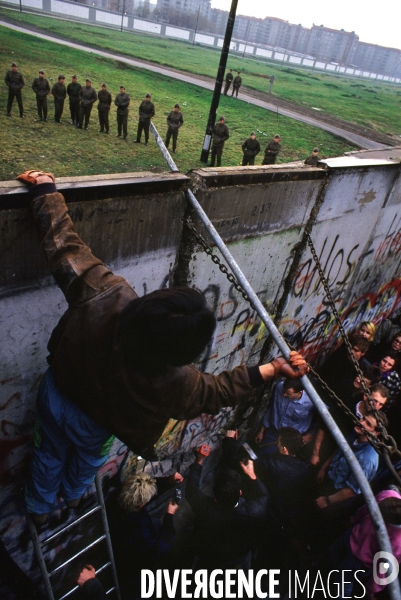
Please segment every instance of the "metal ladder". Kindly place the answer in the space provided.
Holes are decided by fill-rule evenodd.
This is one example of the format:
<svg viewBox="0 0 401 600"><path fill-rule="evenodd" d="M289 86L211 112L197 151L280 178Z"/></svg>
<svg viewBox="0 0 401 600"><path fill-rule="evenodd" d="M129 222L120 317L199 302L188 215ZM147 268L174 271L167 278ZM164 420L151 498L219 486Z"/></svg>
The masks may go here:
<svg viewBox="0 0 401 600"><path fill-rule="evenodd" d="M36 527L28 513L27 514L27 520L35 551L38 561L48 600L56 600L54 594L52 585L51 578L63 568L77 558L104 540L106 541L109 561L96 570L96 575L109 567L111 568L114 585L110 589L106 591L106 596L115 592L117 600L121 600L120 592L111 541L103 495L99 474L97 473L95 479L95 483L98 502L97 505L47 538L41 540L37 532ZM48 572L42 548L46 545L90 516L100 511L101 518L103 529L103 533L100 537L84 548L50 572ZM57 600L64 600L72 595L80 588L77 585Z"/></svg>

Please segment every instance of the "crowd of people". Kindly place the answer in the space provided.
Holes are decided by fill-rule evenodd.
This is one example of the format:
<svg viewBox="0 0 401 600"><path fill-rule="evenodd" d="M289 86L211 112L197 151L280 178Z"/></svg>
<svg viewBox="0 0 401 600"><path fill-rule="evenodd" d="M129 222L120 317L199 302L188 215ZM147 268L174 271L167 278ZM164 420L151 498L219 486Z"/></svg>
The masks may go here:
<svg viewBox="0 0 401 600"><path fill-rule="evenodd" d="M39 69L38 77L33 80L32 89L36 97L37 111L37 122L48 122L48 96L52 95L54 99L54 121L59 124L63 115L65 100L69 101L71 125L88 131L93 107L97 101L99 133L110 134L109 115L113 99L105 81L99 91L95 90L89 77L86 78L84 86L79 83L76 73L71 78L71 82L66 85L64 75L60 74L57 81L51 87L43 69ZM22 97L22 90L25 84L24 79L15 62L13 62L5 77L5 82L8 88L7 116L11 117L14 100L17 102L21 119L25 118ZM223 115L213 127L211 150L211 161L209 167L220 166L225 142L229 139L230 134ZM128 135L128 121L130 97L122 84L119 92L115 97L117 124L117 137L127 141ZM140 143L143 131L146 145L148 147L150 123L155 114L155 106L151 100L151 96L148 92L138 108L138 125L135 143ZM184 125L183 115L177 102L167 117L167 130L164 144L168 147L172 137L172 152L176 154L179 129ZM251 132L250 136L242 145L243 158L242 166L255 165L255 158L261 151L260 143L256 138L255 132ZM276 134L265 147L262 165L274 165L281 150L280 135ZM226 76L225 85L223 94L226 96L232 84L232 96L237 97L242 81L240 71L234 78L231 68ZM319 148L314 148L312 155L305 160L305 165L317 166Z"/></svg>
<svg viewBox="0 0 401 600"><path fill-rule="evenodd" d="M184 488L188 510L169 500L164 521L150 519L152 500L161 482L144 473L138 473L124 481L117 509L111 508L111 530L117 542L116 557L123 588L133 590L132 598L141 598L141 569L225 569L243 570L267 568L334 571L333 582L343 586L340 598L365 597L372 599L385 588L372 575L374 558L379 549L375 528L363 499L358 482L344 457L335 444L299 379L283 377L276 381L270 402L253 439L247 439L237 430L226 431L218 464L214 466L213 482L205 487L203 480L203 466L211 458L203 446L194 451L194 461L184 476L178 473L170 477L169 486ZM379 455L369 442L367 435L377 436L381 433L378 420L400 440L399 423L401 399L401 384L396 389L394 382L401 368L401 326L395 328L386 320L376 329L372 322L363 322L350 336L352 351L362 370L374 407L379 412L374 413L344 346L335 351L319 371L359 420L358 426L348 418L337 418L336 407L328 394L321 394L337 421L374 492L387 529L396 559L401 562L401 493ZM280 584L280 594L288 592L288 578ZM347 571L347 581L341 582L341 571ZM178 518L179 528L175 531L174 518Z"/></svg>
<svg viewBox="0 0 401 600"><path fill-rule="evenodd" d="M373 560L379 546L355 476L321 420L299 379L309 371L303 356L293 351L288 362L280 357L258 367L241 366L214 376L197 370L191 364L211 341L217 321L202 295L190 288L169 288L138 297L126 280L113 274L77 236L62 194L57 192L53 174L28 170L18 178L30 187L34 219L51 270L69 305L49 341L49 367L42 379L37 401L37 430L31 470L25 490L25 506L38 528L45 525L60 493L68 509L78 510L82 497L101 465L105 464L114 435L147 461L158 460L153 450L169 419L193 419L203 413L216 414L225 406L235 406L248 399L255 388L267 381L275 382L272 397L252 439L244 439L237 429L228 430L222 444L222 456L215 470L212 488L206 492L203 483L204 464L213 459L205 447L196 449L194 461L186 473L173 475L166 483L139 472L126 479L117 498L110 499L108 509L119 578L128 598L140 599L140 571L175 568L248 570L274 565L286 569L298 568L346 569L359 575L371 599L382 589L372 576ZM401 558L401 496L368 437L379 435L381 424L400 442L399 422L401 401L401 327L385 319L377 329L372 322L364 322L349 336L353 357L358 362L371 395L371 402L343 344L321 366L320 375L360 421L356 426L322 390L322 395L375 492L398 562ZM51 90L55 99L55 121L60 122L65 98L70 97L71 124L87 130L93 104L98 101L100 132L109 133L108 113L113 99L105 83L97 94L88 78L83 89L74 75L66 89L62 74ZM190 510L182 519L179 537L174 524L185 506L168 500L162 521L152 517L152 502L159 489L168 492L182 487ZM15 64L5 77L9 87L8 115L15 98L23 118L21 91L24 81ZM42 70L32 84L37 100L38 118L46 122L49 85ZM92 598L104 598L94 567L88 564L79 574L78 583ZM230 132L221 116L213 134L211 164L220 166L223 148ZM143 133L148 144L150 121L156 112L149 93L139 105L138 144ZM118 136L126 139L129 96L122 85L116 97ZM168 116L167 147L171 139L176 151L178 131L184 121L178 103ZM245 164L252 164L261 149L254 131L242 146ZM279 134L266 145L263 164L273 164L281 148ZM359 580L350 579L342 596L351 597ZM315 148L305 164L314 164L319 150Z"/></svg>

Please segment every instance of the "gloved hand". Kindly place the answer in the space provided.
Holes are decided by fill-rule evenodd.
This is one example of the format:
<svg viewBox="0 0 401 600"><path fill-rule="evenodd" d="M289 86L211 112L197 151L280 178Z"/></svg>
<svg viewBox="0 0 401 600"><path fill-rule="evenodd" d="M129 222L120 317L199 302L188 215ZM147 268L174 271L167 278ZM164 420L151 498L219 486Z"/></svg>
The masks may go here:
<svg viewBox="0 0 401 600"><path fill-rule="evenodd" d="M275 359L270 363L274 369L274 378L283 377L293 379L297 379L309 372L309 368L304 358L298 353L294 351L290 352L289 362L283 357L279 357Z"/></svg>
<svg viewBox="0 0 401 600"><path fill-rule="evenodd" d="M46 178L50 178L55 184L55 178L52 173L47 173L42 171L34 170L28 170L22 174L18 175L16 179L24 182L30 185L35 185L39 183L44 183L49 180Z"/></svg>

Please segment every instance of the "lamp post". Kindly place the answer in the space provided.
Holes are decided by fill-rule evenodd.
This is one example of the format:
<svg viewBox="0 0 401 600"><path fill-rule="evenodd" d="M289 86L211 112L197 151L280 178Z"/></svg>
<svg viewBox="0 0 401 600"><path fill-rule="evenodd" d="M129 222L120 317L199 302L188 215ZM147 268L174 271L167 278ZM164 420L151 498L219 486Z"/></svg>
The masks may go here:
<svg viewBox="0 0 401 600"><path fill-rule="evenodd" d="M228 18L224 41L223 44L218 71L211 105L200 159L202 162L207 163L210 149L212 134L216 118L216 115L219 104L224 74L226 67L230 45L235 19L238 0L232 0L231 6Z"/></svg>
<svg viewBox="0 0 401 600"><path fill-rule="evenodd" d="M200 15L201 4L199 4L198 12L196 22L194 34L193 41L193 45L195 44L195 40L198 26L199 15Z"/></svg>
<svg viewBox="0 0 401 600"><path fill-rule="evenodd" d="M245 40L244 48L242 57L244 58L245 56L246 49L247 47L248 39L250 31L250 20L248 20L247 27L246 31Z"/></svg>
<svg viewBox="0 0 401 600"><path fill-rule="evenodd" d="M121 31L123 31L123 22L125 10L125 0L123 0L122 10L121 25Z"/></svg>

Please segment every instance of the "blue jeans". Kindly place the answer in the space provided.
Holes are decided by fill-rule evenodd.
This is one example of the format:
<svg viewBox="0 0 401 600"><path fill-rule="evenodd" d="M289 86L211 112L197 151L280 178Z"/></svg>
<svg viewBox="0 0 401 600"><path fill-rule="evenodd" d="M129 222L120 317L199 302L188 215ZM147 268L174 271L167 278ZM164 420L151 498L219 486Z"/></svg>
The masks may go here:
<svg viewBox="0 0 401 600"><path fill-rule="evenodd" d="M93 480L98 470L106 461L114 437L102 427L96 423L77 406L60 393L55 384L50 367L42 378L37 399L37 418L34 434L34 451L29 479L25 489L25 501L28 512L38 514L50 512L54 507L59 490L65 501L75 500L81 497Z"/></svg>

